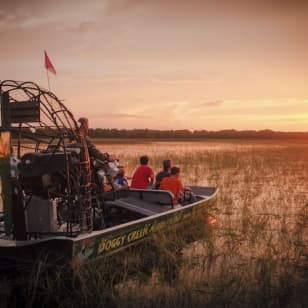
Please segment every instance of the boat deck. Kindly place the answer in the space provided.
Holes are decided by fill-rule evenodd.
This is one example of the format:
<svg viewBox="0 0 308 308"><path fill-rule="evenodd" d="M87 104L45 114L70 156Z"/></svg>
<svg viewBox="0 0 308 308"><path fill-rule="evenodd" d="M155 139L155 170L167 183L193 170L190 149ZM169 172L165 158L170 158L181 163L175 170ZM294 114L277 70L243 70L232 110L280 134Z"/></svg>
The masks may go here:
<svg viewBox="0 0 308 308"><path fill-rule="evenodd" d="M119 207L141 214L146 216L150 216L168 211L176 207L181 207L181 205L173 205L172 201L173 199L173 195L170 191L156 190L130 189L127 195L123 198L118 199L112 203ZM195 196L198 201L203 199L207 199L213 195L216 191L216 188L210 187L204 187L192 186L191 189Z"/></svg>

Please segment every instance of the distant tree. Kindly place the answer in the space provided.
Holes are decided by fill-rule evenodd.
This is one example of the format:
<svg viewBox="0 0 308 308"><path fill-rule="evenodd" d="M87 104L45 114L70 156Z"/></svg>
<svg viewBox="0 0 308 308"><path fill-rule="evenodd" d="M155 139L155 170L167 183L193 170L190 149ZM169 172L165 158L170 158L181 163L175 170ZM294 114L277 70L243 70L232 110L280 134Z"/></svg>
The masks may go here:
<svg viewBox="0 0 308 308"><path fill-rule="evenodd" d="M160 139L200 139L204 138L229 139L233 138L238 139L274 139L287 138L291 139L296 138L308 138L308 132L285 132L273 131L268 129L256 131L257 130L248 130L238 131L233 129L216 131L200 130L191 131L189 130L165 130L143 129L118 129L114 128L110 129L106 128L98 128L94 129L89 129L89 136L93 138L137 138Z"/></svg>

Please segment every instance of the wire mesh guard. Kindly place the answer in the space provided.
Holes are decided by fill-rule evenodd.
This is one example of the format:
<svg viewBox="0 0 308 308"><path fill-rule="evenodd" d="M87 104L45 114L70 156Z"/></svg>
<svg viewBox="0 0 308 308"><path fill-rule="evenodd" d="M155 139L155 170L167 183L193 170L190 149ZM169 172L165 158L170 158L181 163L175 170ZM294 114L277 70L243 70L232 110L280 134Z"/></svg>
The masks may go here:
<svg viewBox="0 0 308 308"><path fill-rule="evenodd" d="M11 176L16 189L20 190L25 217L27 234L31 237L47 233L73 235L86 231L92 231L91 182L90 160L86 141L80 133L77 123L72 114L58 98L52 93L31 82L20 82L7 80L0 82L1 108L1 129L9 131L11 135Z"/></svg>

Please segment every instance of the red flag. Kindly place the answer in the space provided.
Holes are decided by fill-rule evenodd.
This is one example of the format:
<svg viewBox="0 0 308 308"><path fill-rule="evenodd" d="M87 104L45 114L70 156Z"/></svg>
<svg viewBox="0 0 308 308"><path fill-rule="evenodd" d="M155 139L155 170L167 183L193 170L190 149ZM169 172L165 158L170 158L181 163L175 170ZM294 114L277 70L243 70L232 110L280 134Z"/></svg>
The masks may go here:
<svg viewBox="0 0 308 308"><path fill-rule="evenodd" d="M47 54L45 50L44 52L45 58L45 68L51 72L56 75L56 71Z"/></svg>

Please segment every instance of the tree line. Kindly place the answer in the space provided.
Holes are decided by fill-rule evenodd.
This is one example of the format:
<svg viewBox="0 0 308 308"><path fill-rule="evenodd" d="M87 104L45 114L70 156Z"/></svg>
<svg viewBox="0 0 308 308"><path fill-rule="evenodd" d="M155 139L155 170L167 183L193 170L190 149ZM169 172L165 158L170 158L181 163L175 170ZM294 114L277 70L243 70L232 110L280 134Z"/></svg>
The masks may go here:
<svg viewBox="0 0 308 308"><path fill-rule="evenodd" d="M301 139L308 138L308 132L286 132L267 130L246 130L238 131L233 129L216 131L200 130L165 130L143 129L107 129L98 128L89 130L89 136L92 138L138 138L161 139L204 139L202 138L223 139L225 138L230 139L269 139L287 139L292 138Z"/></svg>

